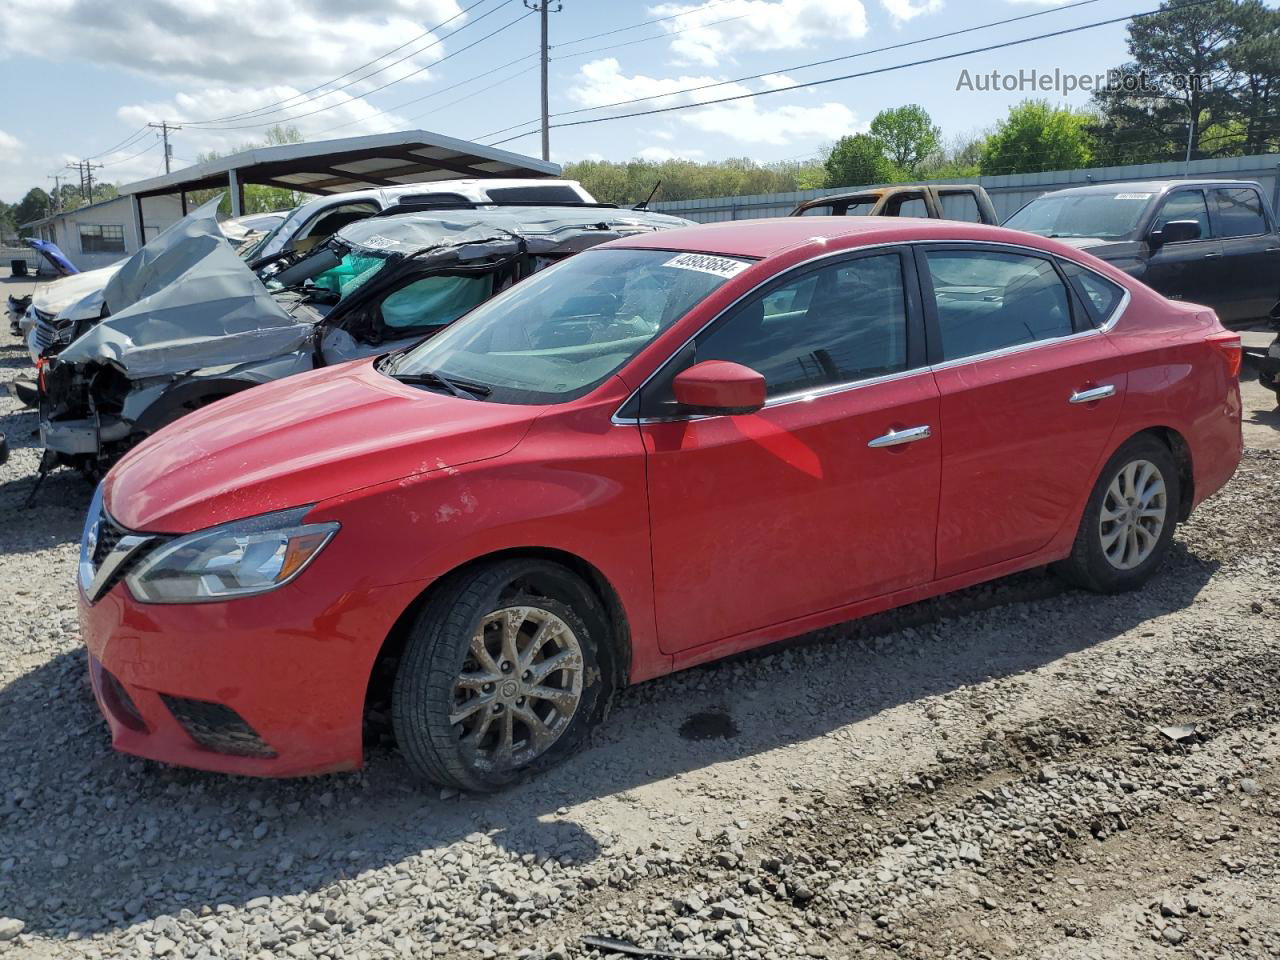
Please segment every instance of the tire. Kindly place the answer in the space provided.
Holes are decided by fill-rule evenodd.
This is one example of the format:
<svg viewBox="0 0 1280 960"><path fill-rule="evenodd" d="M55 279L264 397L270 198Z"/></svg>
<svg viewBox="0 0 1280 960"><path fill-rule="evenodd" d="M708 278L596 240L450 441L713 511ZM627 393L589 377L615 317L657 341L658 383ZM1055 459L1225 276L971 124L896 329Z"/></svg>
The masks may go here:
<svg viewBox="0 0 1280 960"><path fill-rule="evenodd" d="M1074 586L1100 593L1116 593L1138 589L1150 579L1167 555L1181 505L1181 486L1178 466L1169 448L1155 436L1144 434L1130 439L1112 456L1102 470L1089 498L1069 558L1054 566L1056 572ZM1111 514L1116 503L1113 484L1125 490L1125 470L1136 464L1133 479L1139 480L1152 468L1163 486L1163 515L1158 531L1153 534L1154 518L1141 516L1136 525L1148 532L1136 531L1127 548L1121 541L1127 540L1125 519L1113 520L1103 518L1104 510ZM1136 541L1148 552L1123 555ZM1110 537L1117 529L1121 531L1118 538ZM1153 489L1148 478L1147 494Z"/></svg>
<svg viewBox="0 0 1280 960"><path fill-rule="evenodd" d="M606 714L614 689L613 670L608 669L608 620L590 588L575 575L557 564L524 558L481 565L442 581L413 625L392 686L392 721L399 747L414 774L432 783L470 792L489 792L501 789L525 774L540 772L573 753ZM517 660L511 661L504 638L515 637ZM563 667L537 677L554 656ZM490 657L487 664L476 654L473 637ZM541 629L547 637L537 649L529 649ZM536 696L533 691L556 694L549 699ZM529 713L542 724L536 733Z"/></svg>

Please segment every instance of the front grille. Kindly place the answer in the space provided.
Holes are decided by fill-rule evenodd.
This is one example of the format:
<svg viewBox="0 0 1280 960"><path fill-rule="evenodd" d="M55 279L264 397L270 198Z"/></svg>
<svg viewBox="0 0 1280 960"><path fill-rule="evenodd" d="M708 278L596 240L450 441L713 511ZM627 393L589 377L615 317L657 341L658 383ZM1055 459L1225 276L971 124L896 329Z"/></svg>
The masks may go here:
<svg viewBox="0 0 1280 960"><path fill-rule="evenodd" d="M54 316L38 309L34 309L35 323L33 329L33 338L38 351L42 354L57 341L59 332L54 323Z"/></svg>
<svg viewBox="0 0 1280 960"><path fill-rule="evenodd" d="M271 758L277 755L236 711L223 704L160 694L163 702L191 738L201 746L219 753L241 756Z"/></svg>

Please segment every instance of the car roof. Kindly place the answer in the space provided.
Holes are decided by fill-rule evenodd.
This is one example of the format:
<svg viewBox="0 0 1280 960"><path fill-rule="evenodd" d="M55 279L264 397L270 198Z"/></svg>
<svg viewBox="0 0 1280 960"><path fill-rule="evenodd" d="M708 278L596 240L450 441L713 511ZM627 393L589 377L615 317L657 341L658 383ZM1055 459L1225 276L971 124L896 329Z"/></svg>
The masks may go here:
<svg viewBox="0 0 1280 960"><path fill-rule="evenodd" d="M1140 192L1162 194L1181 187L1222 186L1242 186L1259 187L1256 181L1221 179L1172 179L1163 180L1092 184L1052 191L1042 196L1052 196L1062 194L1104 194L1121 192L1126 193Z"/></svg>
<svg viewBox="0 0 1280 960"><path fill-rule="evenodd" d="M786 250L802 246L847 248L919 240L1013 243L1059 252L1062 245L1022 232L982 224L936 219L893 217L806 216L718 222L668 230L660 233L627 238L609 243L610 248L624 247L689 251L764 259Z"/></svg>

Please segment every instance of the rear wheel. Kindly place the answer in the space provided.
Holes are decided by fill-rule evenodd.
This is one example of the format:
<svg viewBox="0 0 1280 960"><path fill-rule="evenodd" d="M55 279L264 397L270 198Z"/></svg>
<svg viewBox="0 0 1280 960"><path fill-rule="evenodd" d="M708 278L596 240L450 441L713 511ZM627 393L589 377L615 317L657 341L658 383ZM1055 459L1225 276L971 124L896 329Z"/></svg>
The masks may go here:
<svg viewBox="0 0 1280 960"><path fill-rule="evenodd" d="M1143 435L1126 442L1112 457L1102 471L1087 504L1070 556L1055 567L1057 572L1074 585L1097 592L1112 593L1135 589L1143 585L1157 570L1168 552L1181 502L1180 480L1177 465L1168 447L1154 436Z"/></svg>
<svg viewBox="0 0 1280 960"><path fill-rule="evenodd" d="M479 793L502 788L523 773L544 769L572 753L603 716L612 692L611 671L601 668L601 622L589 588L560 565L535 560L514 560L485 565L443 581L415 623L395 678L392 701L393 726L401 749L414 772L433 783Z"/></svg>

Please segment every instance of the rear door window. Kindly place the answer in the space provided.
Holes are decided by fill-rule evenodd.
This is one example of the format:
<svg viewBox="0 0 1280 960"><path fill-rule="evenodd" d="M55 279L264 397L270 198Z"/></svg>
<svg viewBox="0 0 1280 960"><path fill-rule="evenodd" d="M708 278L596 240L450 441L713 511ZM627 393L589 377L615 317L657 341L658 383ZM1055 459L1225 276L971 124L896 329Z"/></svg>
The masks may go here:
<svg viewBox="0 0 1280 960"><path fill-rule="evenodd" d="M951 361L1026 344L1068 336L1074 332L1068 290L1050 260L1036 256L980 250L941 249L925 251L934 295L941 361Z"/></svg>
<svg viewBox="0 0 1280 960"><path fill-rule="evenodd" d="M1250 188L1215 188L1212 193L1214 199L1218 228L1216 235L1222 238L1256 236L1267 232L1267 224L1261 199L1257 192Z"/></svg>
<svg viewBox="0 0 1280 960"><path fill-rule="evenodd" d="M983 222L977 199L974 194L967 191L944 191L939 193L939 200L941 204L943 217L950 220L979 223Z"/></svg>

